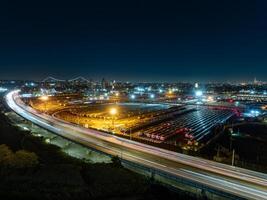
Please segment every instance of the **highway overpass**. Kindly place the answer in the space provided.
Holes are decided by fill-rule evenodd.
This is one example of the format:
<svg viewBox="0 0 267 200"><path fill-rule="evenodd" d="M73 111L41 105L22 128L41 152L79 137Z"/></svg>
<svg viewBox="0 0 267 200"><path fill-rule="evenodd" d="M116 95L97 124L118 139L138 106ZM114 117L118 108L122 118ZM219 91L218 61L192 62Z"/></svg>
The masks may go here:
<svg viewBox="0 0 267 200"><path fill-rule="evenodd" d="M211 191L217 194L234 199L267 199L267 175L265 174L244 169L226 165L203 159L189 156L154 147L125 139L99 131L85 128L72 124L37 111L30 107L24 104L19 95L19 90L8 92L5 98L7 105L14 111L21 116L44 128L64 137L110 155L116 155L123 159L123 161L144 167L149 169L153 169L156 173L161 173L172 179L200 188Z"/></svg>

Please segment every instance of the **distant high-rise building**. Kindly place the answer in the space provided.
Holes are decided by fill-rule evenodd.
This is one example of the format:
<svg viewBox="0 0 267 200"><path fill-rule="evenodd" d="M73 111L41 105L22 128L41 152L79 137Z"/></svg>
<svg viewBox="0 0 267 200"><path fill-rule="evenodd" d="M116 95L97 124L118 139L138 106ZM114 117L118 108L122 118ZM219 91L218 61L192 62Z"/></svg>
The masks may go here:
<svg viewBox="0 0 267 200"><path fill-rule="evenodd" d="M114 79L111 84L112 86L112 90L116 89L115 88L116 82Z"/></svg>
<svg viewBox="0 0 267 200"><path fill-rule="evenodd" d="M104 77L101 82L101 89L107 89L109 85L108 81L104 80L106 79Z"/></svg>
<svg viewBox="0 0 267 200"><path fill-rule="evenodd" d="M254 84L257 84L258 82L255 76L254 80Z"/></svg>

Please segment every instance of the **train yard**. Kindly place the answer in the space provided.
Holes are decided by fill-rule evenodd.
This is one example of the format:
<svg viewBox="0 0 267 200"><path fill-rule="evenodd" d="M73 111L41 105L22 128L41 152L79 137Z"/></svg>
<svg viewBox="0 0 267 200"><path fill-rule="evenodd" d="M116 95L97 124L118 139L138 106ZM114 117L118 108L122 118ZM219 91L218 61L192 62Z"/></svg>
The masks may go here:
<svg viewBox="0 0 267 200"><path fill-rule="evenodd" d="M215 134L221 130L225 122L236 114L233 109L229 109L217 107L207 107L199 105L178 105L151 103L151 104L126 102L121 103L107 102L89 102L81 98L77 100L68 97L60 98L53 97L47 103L38 99L34 99L30 101L31 106L38 110L43 111L57 118L85 127L104 131L113 134L131 139L138 139L138 141L148 141L156 144L167 144L177 146L184 148L200 146L212 138Z"/></svg>

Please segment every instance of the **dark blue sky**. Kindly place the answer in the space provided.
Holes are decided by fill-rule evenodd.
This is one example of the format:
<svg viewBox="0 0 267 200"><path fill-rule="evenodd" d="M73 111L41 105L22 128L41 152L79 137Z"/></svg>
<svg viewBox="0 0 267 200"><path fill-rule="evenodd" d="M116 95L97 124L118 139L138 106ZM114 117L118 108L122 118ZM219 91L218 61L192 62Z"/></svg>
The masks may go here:
<svg viewBox="0 0 267 200"><path fill-rule="evenodd" d="M192 81L252 80L255 75L258 79L267 80L267 5L265 0L243 0L201 1L197 0L175 1L148 1L144 0L136 1L123 1L100 0L96 1L79 1L50 3L43 1L34 1L27 4L23 1L19 3L1 4L0 13L0 79L22 79L26 78L41 79L49 75L55 76L63 79L81 75L90 78L98 79L104 77L111 79L142 81L183 81L187 80Z"/></svg>

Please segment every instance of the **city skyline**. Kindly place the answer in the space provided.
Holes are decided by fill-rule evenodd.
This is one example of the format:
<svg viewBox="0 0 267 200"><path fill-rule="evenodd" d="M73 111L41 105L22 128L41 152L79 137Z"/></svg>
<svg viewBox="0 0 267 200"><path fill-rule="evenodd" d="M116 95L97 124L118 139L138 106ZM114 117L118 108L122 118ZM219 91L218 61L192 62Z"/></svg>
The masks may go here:
<svg viewBox="0 0 267 200"><path fill-rule="evenodd" d="M103 79L108 82L113 82L113 81L125 83L129 82L130 83L167 83L171 84L174 83L188 83L193 84L197 83L202 84L210 84L208 83L215 84L262 84L266 84L267 82L267 81L263 80L260 80L255 77L252 79L234 80L217 80L213 81L209 80L210 81L202 80L178 80L180 79L172 80L150 80L152 81L136 80L116 79L112 78L108 79L105 77L100 77L94 78L85 76L81 76L77 75L79 76L65 77L59 76L55 77L51 76L44 77L37 79L22 79L24 78L14 79L10 78L0 79L0 81L26 81L43 82L47 82L47 79L51 79L53 82L53 80L57 82L64 81L69 82L67 81L71 81L75 79L83 79L83 81L101 82Z"/></svg>

